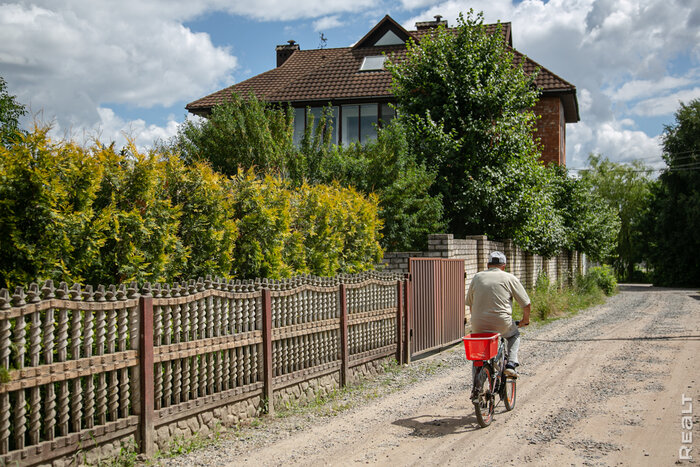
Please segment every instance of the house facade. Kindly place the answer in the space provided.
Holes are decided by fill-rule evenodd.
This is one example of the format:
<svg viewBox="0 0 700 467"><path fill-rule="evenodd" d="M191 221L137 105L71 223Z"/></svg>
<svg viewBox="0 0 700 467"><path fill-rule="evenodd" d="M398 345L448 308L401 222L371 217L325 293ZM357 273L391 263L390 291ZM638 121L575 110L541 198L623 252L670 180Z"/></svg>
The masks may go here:
<svg viewBox="0 0 700 467"><path fill-rule="evenodd" d="M333 140L337 145L359 141L363 143L376 136L376 126L394 119L394 112L390 105L395 99L391 91L391 74L383 68L386 57L391 55L393 60L402 60L406 55L406 43L410 38L419 43L421 38L439 26L449 27L447 22L437 15L434 21L418 22L415 30L408 31L387 15L359 41L351 47L304 50L294 40L276 47L277 67L273 69L189 103L185 108L193 114L207 116L214 106L222 103L234 92L246 97L251 92L259 98L271 103L291 103L295 113L295 141L301 140L308 123L318 120L324 107L332 106ZM542 141L542 158L545 163L565 164L566 123L574 123L580 120L575 86L566 81L512 48L511 23L502 23L500 32L506 44L514 54L516 63L522 63L525 73L533 73L539 69L535 82L540 92L540 98L534 110L538 116L536 136ZM495 34L498 25L487 25L488 31Z"/></svg>

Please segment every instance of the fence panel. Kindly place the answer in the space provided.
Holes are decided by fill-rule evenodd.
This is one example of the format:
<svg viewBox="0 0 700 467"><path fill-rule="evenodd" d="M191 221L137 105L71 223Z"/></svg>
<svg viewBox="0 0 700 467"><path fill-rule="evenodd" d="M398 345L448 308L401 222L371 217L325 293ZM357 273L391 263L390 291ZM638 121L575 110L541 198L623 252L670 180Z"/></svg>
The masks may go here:
<svg viewBox="0 0 700 467"><path fill-rule="evenodd" d="M136 288L100 287L95 291L89 286L82 290L79 284L70 289L63 283L56 289L49 280L41 289L33 283L26 293L20 288L11 298L5 289L0 294L0 369L3 381L0 385L0 459L4 464L40 462L74 450L79 442L101 443L137 432L138 419L132 410L139 393L131 374L138 365L138 356L134 346L138 327Z"/></svg>
<svg viewBox="0 0 700 467"><path fill-rule="evenodd" d="M398 341L397 328L397 311L400 306L397 284L396 280L389 279L370 278L358 282L347 284L347 299L350 366L355 366L378 357L395 354Z"/></svg>
<svg viewBox="0 0 700 467"><path fill-rule="evenodd" d="M318 376L339 370L340 366L340 328L339 283L336 279L301 277L271 284L272 346L273 388L283 387L308 378Z"/></svg>
<svg viewBox="0 0 700 467"><path fill-rule="evenodd" d="M449 259L411 258L410 262L411 278L411 304L412 308L411 319L413 334L411 345L411 354L415 356L443 346L448 345L461 339L464 330L465 298L464 260Z"/></svg>
<svg viewBox="0 0 700 467"><path fill-rule="evenodd" d="M171 287L159 287L149 291L153 294L154 334L154 391L155 425L172 422L252 394L262 392L262 292L253 282L199 281L181 285L176 283Z"/></svg>

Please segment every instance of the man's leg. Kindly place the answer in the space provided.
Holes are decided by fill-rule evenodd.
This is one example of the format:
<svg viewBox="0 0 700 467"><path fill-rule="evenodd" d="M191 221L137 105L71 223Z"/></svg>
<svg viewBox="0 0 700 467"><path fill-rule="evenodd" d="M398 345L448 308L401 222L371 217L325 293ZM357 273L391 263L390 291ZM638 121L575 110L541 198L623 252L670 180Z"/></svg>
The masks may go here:
<svg viewBox="0 0 700 467"><path fill-rule="evenodd" d="M518 327L514 323L511 329L507 334L504 334L504 338L506 338L508 345L509 358L509 362L515 364L515 367L519 365L518 353L520 341L520 332Z"/></svg>

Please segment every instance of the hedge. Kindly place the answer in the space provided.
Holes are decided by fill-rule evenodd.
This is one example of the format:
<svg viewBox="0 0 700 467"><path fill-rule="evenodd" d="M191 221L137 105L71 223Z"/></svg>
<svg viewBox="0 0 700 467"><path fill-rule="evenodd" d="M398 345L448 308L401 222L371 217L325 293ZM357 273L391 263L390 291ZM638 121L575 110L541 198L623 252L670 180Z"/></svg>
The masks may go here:
<svg viewBox="0 0 700 467"><path fill-rule="evenodd" d="M231 179L219 174L202 162L185 165L178 153L160 149L144 153L131 145L119 151L96 143L85 147L70 141L52 141L46 128L38 127L19 138L11 147L0 145L0 287L12 287L46 279L94 284L115 284L132 281L168 282L207 275L244 278L258 277L279 278L302 273L332 275L342 272L354 273L372 268L381 257L377 199L337 185L302 186L296 189L272 175L261 178L250 172L240 172Z"/></svg>

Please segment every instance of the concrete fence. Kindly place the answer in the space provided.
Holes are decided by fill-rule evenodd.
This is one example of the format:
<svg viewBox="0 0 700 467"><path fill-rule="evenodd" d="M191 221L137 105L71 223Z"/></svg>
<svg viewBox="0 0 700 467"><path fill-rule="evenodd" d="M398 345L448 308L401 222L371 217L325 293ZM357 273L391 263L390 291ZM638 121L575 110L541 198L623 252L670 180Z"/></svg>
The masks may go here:
<svg viewBox="0 0 700 467"><path fill-rule="evenodd" d="M275 406L342 386L388 358L400 357L404 287L403 275L371 272L332 278L301 277L280 281L228 281L210 279L170 285L97 288L47 284L10 293L0 289L0 461L3 465L68 464L77 451L88 454L80 461L93 462L118 451L120 443L134 441L143 453L152 454L156 448L166 449L171 439L215 430L215 424L231 425L264 412L273 413Z"/></svg>

